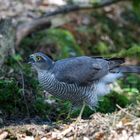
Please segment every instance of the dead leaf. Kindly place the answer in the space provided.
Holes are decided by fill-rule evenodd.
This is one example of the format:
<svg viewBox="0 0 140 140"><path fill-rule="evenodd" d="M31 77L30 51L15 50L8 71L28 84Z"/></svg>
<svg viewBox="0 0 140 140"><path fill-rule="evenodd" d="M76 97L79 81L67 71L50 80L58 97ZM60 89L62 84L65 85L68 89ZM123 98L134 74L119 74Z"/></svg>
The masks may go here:
<svg viewBox="0 0 140 140"><path fill-rule="evenodd" d="M8 132L5 131L1 133L0 136L0 140L4 140L8 135Z"/></svg>

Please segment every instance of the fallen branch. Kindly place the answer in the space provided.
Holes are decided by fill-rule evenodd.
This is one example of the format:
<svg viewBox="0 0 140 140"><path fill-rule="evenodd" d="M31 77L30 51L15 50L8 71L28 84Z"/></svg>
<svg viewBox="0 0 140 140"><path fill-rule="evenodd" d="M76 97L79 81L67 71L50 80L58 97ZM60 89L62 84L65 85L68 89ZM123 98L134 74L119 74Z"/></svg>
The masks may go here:
<svg viewBox="0 0 140 140"><path fill-rule="evenodd" d="M62 17L63 16L59 16L55 17L48 17L50 18L45 17L38 19L32 21L21 25L19 26L18 26L16 34L16 48L19 45L22 39L32 33L43 29L54 28L61 26L68 22L70 22L71 19L68 18L68 16Z"/></svg>
<svg viewBox="0 0 140 140"><path fill-rule="evenodd" d="M116 3L123 1L128 1L126 0L104 0L103 2L97 3L91 4L93 3L82 3L84 4L80 3L79 5L68 5L60 7L54 11L50 12L49 12L43 16L46 17L53 16L59 14L68 14L66 13L82 10L86 10L93 9L102 8L106 6L109 6Z"/></svg>
<svg viewBox="0 0 140 140"><path fill-rule="evenodd" d="M51 21L50 21L46 18L42 18L40 19L34 20L30 22L23 24L22 24L19 26L18 26L16 34L16 46L18 46L23 38L32 33L33 32L46 28L49 28L51 25Z"/></svg>

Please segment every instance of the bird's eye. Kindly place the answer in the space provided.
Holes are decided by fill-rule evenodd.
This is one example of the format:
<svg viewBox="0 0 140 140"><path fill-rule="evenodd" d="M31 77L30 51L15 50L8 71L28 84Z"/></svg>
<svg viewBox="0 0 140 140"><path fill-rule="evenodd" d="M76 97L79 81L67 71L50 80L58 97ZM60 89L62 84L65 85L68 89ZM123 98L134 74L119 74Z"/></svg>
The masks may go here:
<svg viewBox="0 0 140 140"><path fill-rule="evenodd" d="M42 60L42 57L38 56L36 56L36 60L38 61Z"/></svg>

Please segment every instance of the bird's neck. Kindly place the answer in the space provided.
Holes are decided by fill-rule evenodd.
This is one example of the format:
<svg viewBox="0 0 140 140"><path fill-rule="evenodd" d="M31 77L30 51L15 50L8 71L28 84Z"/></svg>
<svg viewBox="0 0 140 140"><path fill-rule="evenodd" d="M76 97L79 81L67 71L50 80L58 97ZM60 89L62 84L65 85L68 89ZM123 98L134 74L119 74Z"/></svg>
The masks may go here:
<svg viewBox="0 0 140 140"><path fill-rule="evenodd" d="M51 63L47 64L49 63L45 63L38 65L34 65L34 68L38 71L36 72L40 73L48 71L52 71L50 70L54 67L54 63L53 62Z"/></svg>

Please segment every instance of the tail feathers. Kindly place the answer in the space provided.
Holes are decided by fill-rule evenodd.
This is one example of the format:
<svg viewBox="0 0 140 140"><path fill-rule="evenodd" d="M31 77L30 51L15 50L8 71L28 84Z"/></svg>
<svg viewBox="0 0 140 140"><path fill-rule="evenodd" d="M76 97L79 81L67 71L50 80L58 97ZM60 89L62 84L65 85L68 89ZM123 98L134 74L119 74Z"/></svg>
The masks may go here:
<svg viewBox="0 0 140 140"><path fill-rule="evenodd" d="M115 68L110 71L112 72L116 72L129 73L140 73L140 66L122 66Z"/></svg>
<svg viewBox="0 0 140 140"><path fill-rule="evenodd" d="M109 63L109 68L111 69L115 68L119 66L126 61L125 60L124 58L110 58L112 59L108 59Z"/></svg>

